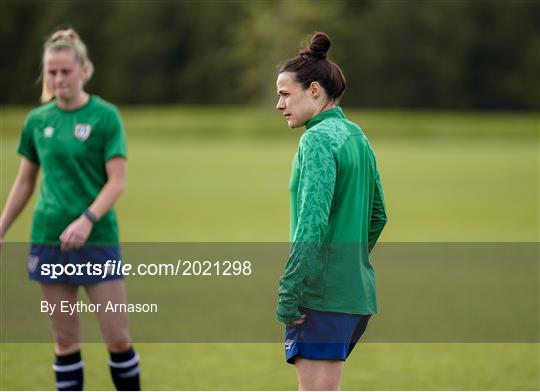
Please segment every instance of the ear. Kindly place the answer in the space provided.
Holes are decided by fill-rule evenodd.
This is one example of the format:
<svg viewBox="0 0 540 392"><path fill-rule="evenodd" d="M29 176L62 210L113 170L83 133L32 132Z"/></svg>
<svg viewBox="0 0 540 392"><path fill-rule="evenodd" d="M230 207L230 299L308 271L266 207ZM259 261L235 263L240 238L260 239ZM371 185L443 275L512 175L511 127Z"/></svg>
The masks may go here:
<svg viewBox="0 0 540 392"><path fill-rule="evenodd" d="M317 81L315 81L311 83L308 89L310 94L315 98L317 98L320 96L322 87L320 85Z"/></svg>
<svg viewBox="0 0 540 392"><path fill-rule="evenodd" d="M83 77L85 82L88 81L89 75L89 68L88 64L84 64L83 66L82 64L82 69Z"/></svg>

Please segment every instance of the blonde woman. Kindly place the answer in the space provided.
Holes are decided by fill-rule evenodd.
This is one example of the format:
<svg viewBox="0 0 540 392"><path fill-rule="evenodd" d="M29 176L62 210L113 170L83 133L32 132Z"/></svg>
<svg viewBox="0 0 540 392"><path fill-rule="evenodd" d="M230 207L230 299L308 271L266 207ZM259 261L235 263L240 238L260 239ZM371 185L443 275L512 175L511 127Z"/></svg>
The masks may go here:
<svg viewBox="0 0 540 392"><path fill-rule="evenodd" d="M21 156L20 168L0 218L0 240L27 203L34 190L39 170L43 169L43 178L34 212L28 268L30 278L39 283L44 301L51 306L50 323L55 341L56 360L53 366L58 390L81 390L83 386L83 363L80 350L81 335L78 313L70 314L60 310L60 301L66 301L72 306L77 302L79 286L83 286L93 304L126 303L125 287L121 275L111 273L103 277L103 265L108 260L120 260L117 220L113 205L124 190L126 170L126 145L121 117L115 106L99 97L88 93L83 88L92 75L93 66L88 56L86 46L74 30L66 29L54 32L45 42L42 58L42 105L29 113L22 130L18 151ZM110 355L109 363L113 381L118 390L140 390L138 356L132 346L126 313L97 312L100 327ZM68 265L82 274L63 274L54 277L51 270L52 264Z"/></svg>

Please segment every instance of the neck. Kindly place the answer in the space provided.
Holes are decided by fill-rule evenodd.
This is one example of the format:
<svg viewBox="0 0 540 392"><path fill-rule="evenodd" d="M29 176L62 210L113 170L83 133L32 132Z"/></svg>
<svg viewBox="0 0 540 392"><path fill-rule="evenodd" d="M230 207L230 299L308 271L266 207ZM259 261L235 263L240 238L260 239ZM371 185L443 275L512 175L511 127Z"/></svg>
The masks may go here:
<svg viewBox="0 0 540 392"><path fill-rule="evenodd" d="M82 91L73 98L68 100L56 98L56 103L58 107L64 110L73 110L83 106L88 102L89 98L89 94L84 91Z"/></svg>
<svg viewBox="0 0 540 392"><path fill-rule="evenodd" d="M336 107L336 105L334 101L332 100L330 101L325 105L321 111L321 112L324 111L331 109Z"/></svg>
<svg viewBox="0 0 540 392"><path fill-rule="evenodd" d="M333 100L329 100L325 103L324 103L316 113L315 115L317 115L325 111L336 107L336 105L334 101Z"/></svg>

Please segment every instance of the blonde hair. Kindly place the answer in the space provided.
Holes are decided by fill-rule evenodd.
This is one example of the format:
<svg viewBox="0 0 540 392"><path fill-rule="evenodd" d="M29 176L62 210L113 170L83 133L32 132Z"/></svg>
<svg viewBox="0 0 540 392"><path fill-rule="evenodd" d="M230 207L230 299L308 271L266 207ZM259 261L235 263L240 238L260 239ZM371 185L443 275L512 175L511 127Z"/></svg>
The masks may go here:
<svg viewBox="0 0 540 392"><path fill-rule="evenodd" d="M76 59L81 65L87 67L87 76L85 83L90 79L94 71L94 67L88 56L86 46L79 36L73 29L69 28L69 29L58 30L49 36L44 45L43 56L50 50L58 51L60 50L71 49L74 51ZM42 91L40 101L43 103L49 102L54 96L48 85L48 77L42 66Z"/></svg>

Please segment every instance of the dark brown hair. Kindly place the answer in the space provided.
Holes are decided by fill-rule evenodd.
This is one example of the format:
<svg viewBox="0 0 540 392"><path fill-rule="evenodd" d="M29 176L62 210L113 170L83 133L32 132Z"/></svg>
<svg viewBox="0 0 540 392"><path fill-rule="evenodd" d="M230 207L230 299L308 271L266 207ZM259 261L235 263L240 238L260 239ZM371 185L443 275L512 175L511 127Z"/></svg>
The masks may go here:
<svg viewBox="0 0 540 392"><path fill-rule="evenodd" d="M312 82L316 81L323 87L330 98L337 100L343 95L346 87L346 83L344 75L338 65L327 59L327 53L331 45L329 36L323 32L315 32L311 38L308 47L300 52L296 57L285 61L278 66L278 73L287 72L294 73L297 81L302 85L304 89L308 88Z"/></svg>

